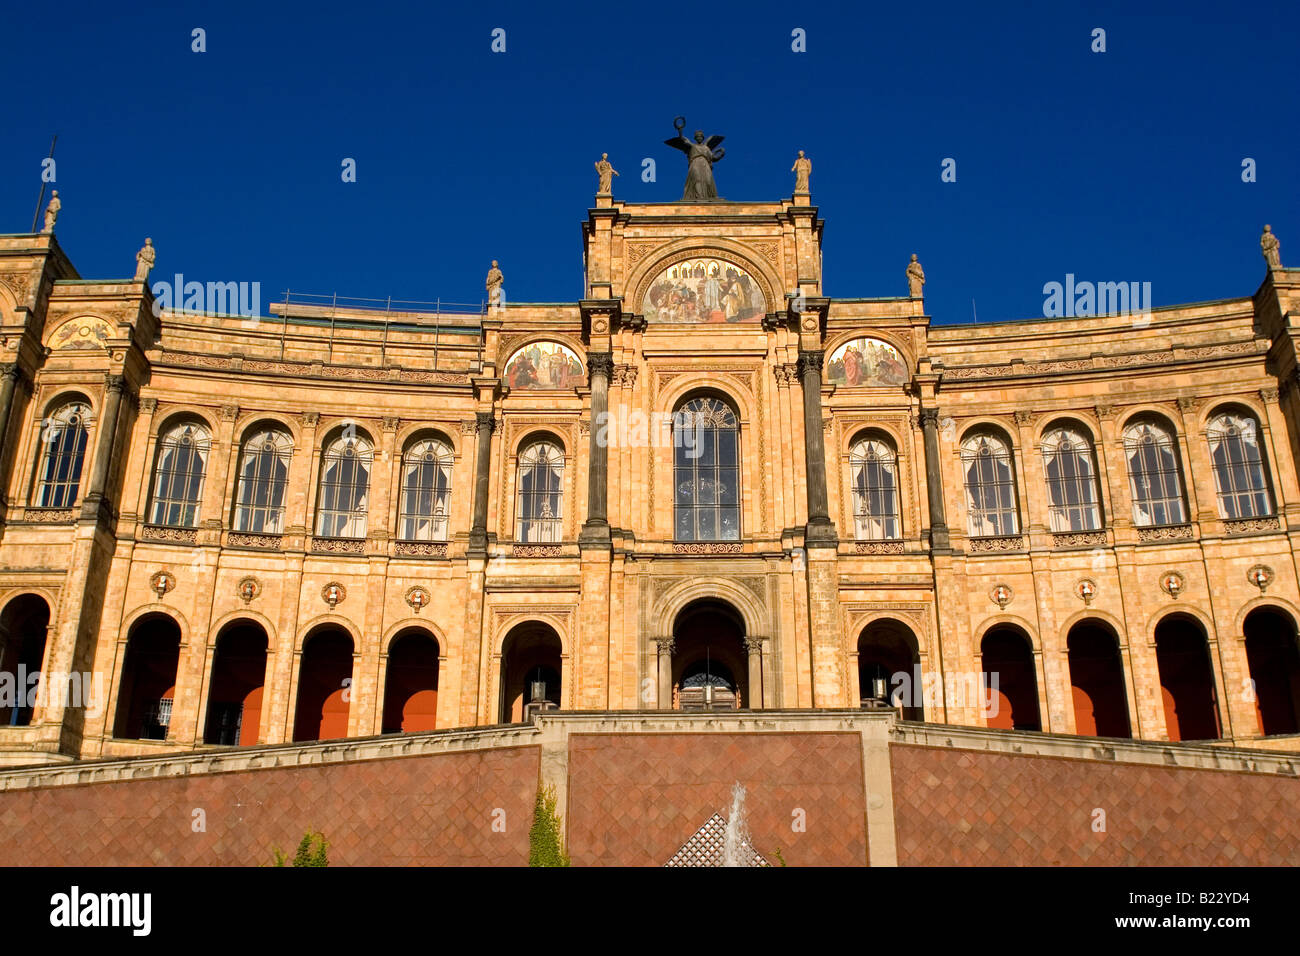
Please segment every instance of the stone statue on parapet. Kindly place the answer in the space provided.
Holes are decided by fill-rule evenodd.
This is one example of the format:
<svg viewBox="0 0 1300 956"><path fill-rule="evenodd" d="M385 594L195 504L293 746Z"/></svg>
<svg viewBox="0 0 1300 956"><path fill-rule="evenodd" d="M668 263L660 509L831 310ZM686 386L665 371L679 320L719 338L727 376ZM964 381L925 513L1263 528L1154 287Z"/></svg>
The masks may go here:
<svg viewBox="0 0 1300 956"><path fill-rule="evenodd" d="M618 176L619 174L608 161L608 153L602 153L602 158L594 164L599 176L598 194L603 195L608 195L612 193L612 176Z"/></svg>
<svg viewBox="0 0 1300 956"><path fill-rule="evenodd" d="M926 281L924 272L916 254L912 254L911 259L906 269L906 274L909 285L909 296L915 298L923 297L923 287Z"/></svg>
<svg viewBox="0 0 1300 956"><path fill-rule="evenodd" d="M1276 236L1271 230L1271 226L1266 224L1260 240L1261 250L1269 269L1278 269L1282 268L1280 260L1280 242Z"/></svg>
<svg viewBox="0 0 1300 956"><path fill-rule="evenodd" d="M678 135L664 143L682 152L688 157L688 173L681 201L702 200L717 200L718 196L712 170L713 164L725 157L725 150L718 145L725 139L720 134L706 138L702 131L696 130L693 143L681 135L685 125L684 117L675 117L673 125Z"/></svg>
<svg viewBox="0 0 1300 956"><path fill-rule="evenodd" d="M42 232L45 234L50 234L54 232L55 223L62 205L57 190L53 190L50 200L44 215L44 226Z"/></svg>
<svg viewBox="0 0 1300 956"><path fill-rule="evenodd" d="M501 308L502 300L503 274L499 268L497 260L492 260L492 266L486 277L486 288L488 296L488 303L490 308Z"/></svg>
<svg viewBox="0 0 1300 956"><path fill-rule="evenodd" d="M152 245L151 238L146 238L145 244L136 255L137 266L134 281L146 281L156 259L156 250Z"/></svg>
<svg viewBox="0 0 1300 956"><path fill-rule="evenodd" d="M805 157L804 151L799 150L797 159L791 170L796 173L795 193L807 193L809 189L809 181L811 169L811 161Z"/></svg>

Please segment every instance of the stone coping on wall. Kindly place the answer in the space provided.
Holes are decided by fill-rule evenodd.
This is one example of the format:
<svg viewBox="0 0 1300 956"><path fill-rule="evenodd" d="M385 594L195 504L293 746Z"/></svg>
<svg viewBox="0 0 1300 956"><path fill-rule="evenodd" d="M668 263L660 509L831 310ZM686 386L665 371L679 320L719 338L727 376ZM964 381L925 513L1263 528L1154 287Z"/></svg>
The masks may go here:
<svg viewBox="0 0 1300 956"><path fill-rule="evenodd" d="M1013 731L953 725L898 721L890 729L891 743L943 749L979 750L1004 753L1166 766L1170 767L1300 776L1300 752L1268 751L1205 743L1188 743L1115 738L1103 738L1039 732Z"/></svg>
<svg viewBox="0 0 1300 956"><path fill-rule="evenodd" d="M563 748L570 736L705 733L861 733L865 741L946 749L972 750L1225 771L1300 776L1300 752L1274 752L1205 744L1115 739L901 721L891 711L834 710L769 710L728 714L651 711L575 711L537 715L531 724L501 725L299 743L277 744L82 761L55 765L0 768L0 792L16 790L308 766L534 746Z"/></svg>

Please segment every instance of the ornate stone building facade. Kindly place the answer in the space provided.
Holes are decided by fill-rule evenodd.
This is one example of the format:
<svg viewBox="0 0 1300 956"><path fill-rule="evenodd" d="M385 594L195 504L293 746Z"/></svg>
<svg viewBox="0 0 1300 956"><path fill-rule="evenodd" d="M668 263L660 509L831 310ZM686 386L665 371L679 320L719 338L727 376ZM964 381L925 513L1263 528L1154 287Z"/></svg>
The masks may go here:
<svg viewBox="0 0 1300 956"><path fill-rule="evenodd" d="M1299 714L1300 399L1291 318L1300 308L1300 271L1271 267L1254 295L1120 316L966 325L933 324L920 296L831 300L821 293L822 220L805 191L780 202L625 203L601 193L584 224L587 289L578 303L494 303L469 315L285 302L261 320L158 308L145 280L82 280L52 234L1 236L0 671L71 691L0 699L0 759L14 764L504 723L544 710L899 707L910 720L1158 740L1216 739L1251 746L1295 748Z"/></svg>

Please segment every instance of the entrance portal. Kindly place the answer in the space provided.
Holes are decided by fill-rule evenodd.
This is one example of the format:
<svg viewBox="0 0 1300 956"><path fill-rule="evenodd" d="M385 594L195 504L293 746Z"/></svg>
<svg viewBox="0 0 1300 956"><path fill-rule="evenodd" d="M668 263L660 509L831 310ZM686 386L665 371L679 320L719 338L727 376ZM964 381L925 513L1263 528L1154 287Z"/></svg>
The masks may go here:
<svg viewBox="0 0 1300 956"><path fill-rule="evenodd" d="M689 605L679 613L674 625L674 655L672 665L673 708L684 711L731 710L752 707L749 683L749 663L744 641L744 623L738 613L725 602L713 600L702 600Z"/></svg>

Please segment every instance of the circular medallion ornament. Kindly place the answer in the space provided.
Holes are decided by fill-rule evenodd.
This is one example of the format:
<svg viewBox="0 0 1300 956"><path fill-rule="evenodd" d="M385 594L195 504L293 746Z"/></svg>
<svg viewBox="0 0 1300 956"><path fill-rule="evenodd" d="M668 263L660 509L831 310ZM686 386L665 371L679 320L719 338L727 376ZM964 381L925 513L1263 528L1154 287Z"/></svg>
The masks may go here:
<svg viewBox="0 0 1300 956"><path fill-rule="evenodd" d="M1160 589L1175 599L1185 590L1186 585L1186 581L1183 575L1176 571L1167 571L1160 578Z"/></svg>
<svg viewBox="0 0 1300 956"><path fill-rule="evenodd" d="M430 593L423 587L415 586L408 590L405 597L406 603L414 609L416 613L419 613L423 607L427 606L430 600Z"/></svg>
<svg viewBox="0 0 1300 956"><path fill-rule="evenodd" d="M1001 608L1005 608L1011 601L1013 597L1013 593L1011 588L1004 584L997 584L990 592L990 599Z"/></svg>
<svg viewBox="0 0 1300 956"><path fill-rule="evenodd" d="M150 586L160 600L176 586L176 579L169 571L159 571L152 575L150 579Z"/></svg>
<svg viewBox="0 0 1300 956"><path fill-rule="evenodd" d="M1260 589L1262 594L1275 577L1274 571L1270 567L1262 565L1255 565L1248 570L1247 577L1249 581Z"/></svg>
<svg viewBox="0 0 1300 956"><path fill-rule="evenodd" d="M1091 601L1095 596L1097 589L1096 583L1090 579L1082 579L1076 587L1076 594L1084 601L1085 605L1090 605Z"/></svg>
<svg viewBox="0 0 1300 956"><path fill-rule="evenodd" d="M237 593L246 605L259 596L262 590L262 586L256 577L244 577L239 583L237 587Z"/></svg>
<svg viewBox="0 0 1300 956"><path fill-rule="evenodd" d="M592 331L595 333L603 333L608 331L608 322L602 318L597 318L592 320Z"/></svg>
<svg viewBox="0 0 1300 956"><path fill-rule="evenodd" d="M322 597L329 606L332 609L345 600L346 596L346 589L340 584L336 582L331 582L322 589Z"/></svg>

